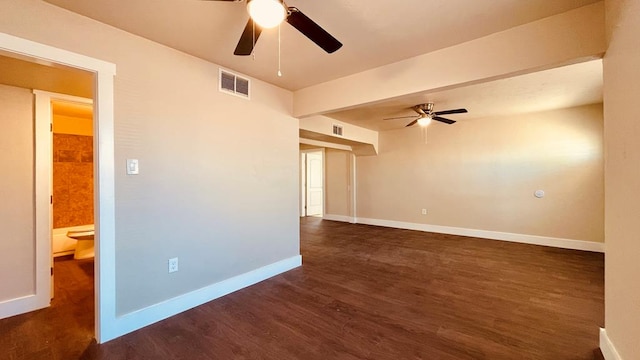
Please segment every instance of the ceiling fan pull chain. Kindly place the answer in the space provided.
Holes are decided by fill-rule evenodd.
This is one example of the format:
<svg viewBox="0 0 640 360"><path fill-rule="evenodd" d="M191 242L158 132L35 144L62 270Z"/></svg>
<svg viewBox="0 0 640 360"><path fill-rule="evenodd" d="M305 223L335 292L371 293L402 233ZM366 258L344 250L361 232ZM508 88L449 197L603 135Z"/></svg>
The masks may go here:
<svg viewBox="0 0 640 360"><path fill-rule="evenodd" d="M252 48L251 50L252 58L255 62L255 46L256 42L255 29L255 21L251 20L252 22Z"/></svg>
<svg viewBox="0 0 640 360"><path fill-rule="evenodd" d="M281 66L281 26L279 23L278 28L278 74L277 72L278 77L282 77Z"/></svg>

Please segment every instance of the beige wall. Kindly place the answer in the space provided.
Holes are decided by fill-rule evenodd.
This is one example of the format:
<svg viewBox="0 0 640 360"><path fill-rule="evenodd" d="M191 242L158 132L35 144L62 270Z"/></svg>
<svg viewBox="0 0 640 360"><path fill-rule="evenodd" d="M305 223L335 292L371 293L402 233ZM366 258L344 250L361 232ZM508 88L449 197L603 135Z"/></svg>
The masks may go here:
<svg viewBox="0 0 640 360"><path fill-rule="evenodd" d="M259 81L252 81L251 101L218 92L218 66L116 29L37 0L3 1L0 31L114 63L118 66L115 78L115 187L116 313L120 316L299 254L298 190L298 121L292 117L292 93ZM141 175L127 176L124 170L127 157L139 159ZM167 259L179 257L180 272L167 274Z"/></svg>
<svg viewBox="0 0 640 360"><path fill-rule="evenodd" d="M369 218L551 237L599 242L603 242L603 159L602 136L603 127L602 104L508 117L476 119L450 125L435 123L428 128L426 145L419 127L380 132L380 154L375 157L357 157L357 218ZM539 188L547 193L543 199L536 199L532 193ZM427 208L427 215L421 215L421 208Z"/></svg>
<svg viewBox="0 0 640 360"><path fill-rule="evenodd" d="M604 104L606 157L605 214L606 257L605 266L605 327L608 336L623 360L640 360L640 165L640 118L638 108L640 96L640 47L638 42L640 31L640 1L606 0L607 17L606 22L609 41L607 53L604 59Z"/></svg>
<svg viewBox="0 0 640 360"><path fill-rule="evenodd" d="M349 187L350 177L350 163L351 153L346 151L327 148L325 152L325 213L331 215L350 216L350 191Z"/></svg>
<svg viewBox="0 0 640 360"><path fill-rule="evenodd" d="M2 171L0 178L0 253L3 259L0 263L0 301L12 299L35 293L35 278L34 267L35 258L34 199L33 191L34 181L33 169L34 157L34 137L33 133L34 119L32 115L33 95L28 89L0 85L0 167Z"/></svg>

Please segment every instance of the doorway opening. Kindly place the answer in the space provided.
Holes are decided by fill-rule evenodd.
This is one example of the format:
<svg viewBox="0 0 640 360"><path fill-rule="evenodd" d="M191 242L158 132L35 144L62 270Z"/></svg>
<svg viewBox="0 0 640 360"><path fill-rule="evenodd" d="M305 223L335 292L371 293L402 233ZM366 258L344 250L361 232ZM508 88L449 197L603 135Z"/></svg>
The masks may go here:
<svg viewBox="0 0 640 360"><path fill-rule="evenodd" d="M95 239L94 214L94 193L93 100L58 94L45 94L38 92L35 96L49 96L51 100L51 159L52 175L51 188L52 199L50 208L52 249L52 306L58 308L61 318L72 311L83 316L77 318L77 333L92 332L94 315Z"/></svg>
<svg viewBox="0 0 640 360"><path fill-rule="evenodd" d="M94 326L92 334L100 344L116 337L123 331L117 325L115 314L115 231L113 110L115 65L104 61L13 36L0 33L0 57L21 61L26 66L41 66L49 70L42 76L34 76L24 70L1 66L10 74L23 76L13 77L3 73L2 80L31 81L44 80L44 84L9 84L27 89L41 89L63 93L71 93L57 87L70 85L68 81L56 81L52 74L56 72L78 72L90 75L89 97L93 97L96 107L93 115L94 135L95 184L94 199L95 244L94 293L93 313ZM0 301L0 318L13 316L49 306L51 295L51 273L52 257L51 234L51 163L51 137L51 100L37 94L34 100L35 122L32 127L35 137L35 165L32 169L34 189L33 200L35 211L31 216L34 224L31 234L30 255L22 262L33 271L25 275L33 286L22 294L10 294Z"/></svg>
<svg viewBox="0 0 640 360"><path fill-rule="evenodd" d="M56 95L51 102L52 134L52 178L51 193L53 197L52 204L52 253L54 257L73 255L75 259L86 259L94 257L94 247L90 239L81 240L81 237L89 238L94 228L94 203L93 118L93 107L91 99L71 99L67 96Z"/></svg>
<svg viewBox="0 0 640 360"><path fill-rule="evenodd" d="M300 155L301 205L300 205L301 217L313 216L318 217L322 217L325 212L325 191L324 187L325 181L325 175L324 148L320 149L313 149L301 150Z"/></svg>

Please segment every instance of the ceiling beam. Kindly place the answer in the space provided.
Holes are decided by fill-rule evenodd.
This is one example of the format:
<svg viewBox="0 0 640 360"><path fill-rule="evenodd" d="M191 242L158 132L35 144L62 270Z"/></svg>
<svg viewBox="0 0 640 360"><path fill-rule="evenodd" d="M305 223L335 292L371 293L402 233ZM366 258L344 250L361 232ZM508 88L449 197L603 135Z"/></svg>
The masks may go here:
<svg viewBox="0 0 640 360"><path fill-rule="evenodd" d="M442 90L509 77L602 57L605 50L604 17L604 2L593 4L450 47L303 89L294 92L294 116L299 118L341 110L426 91Z"/></svg>

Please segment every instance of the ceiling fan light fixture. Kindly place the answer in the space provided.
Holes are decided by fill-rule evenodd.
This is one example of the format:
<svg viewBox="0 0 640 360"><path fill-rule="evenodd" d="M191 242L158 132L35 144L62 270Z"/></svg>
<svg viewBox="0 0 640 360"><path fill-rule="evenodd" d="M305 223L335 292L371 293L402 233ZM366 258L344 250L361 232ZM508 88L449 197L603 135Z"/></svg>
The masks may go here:
<svg viewBox="0 0 640 360"><path fill-rule="evenodd" d="M287 11L281 0L249 0L247 4L247 9L252 19L262 28L272 28L280 24L285 19Z"/></svg>
<svg viewBox="0 0 640 360"><path fill-rule="evenodd" d="M432 116L428 114L422 114L418 120L418 124L423 127L424 127L428 126L431 122L432 118Z"/></svg>

